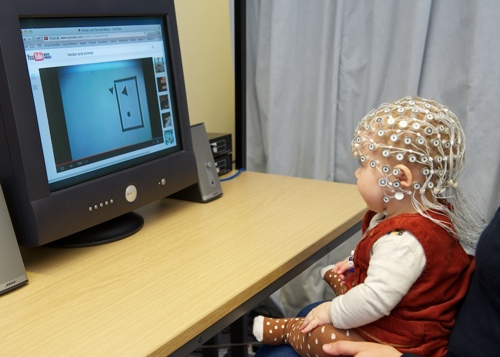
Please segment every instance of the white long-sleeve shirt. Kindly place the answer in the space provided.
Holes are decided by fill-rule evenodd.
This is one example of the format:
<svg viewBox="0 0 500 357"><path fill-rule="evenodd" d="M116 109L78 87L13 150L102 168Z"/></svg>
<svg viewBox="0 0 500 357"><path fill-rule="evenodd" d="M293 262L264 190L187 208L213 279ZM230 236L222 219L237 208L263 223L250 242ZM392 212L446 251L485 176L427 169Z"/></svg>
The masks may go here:
<svg viewBox="0 0 500 357"><path fill-rule="evenodd" d="M345 329L362 326L388 315L404 296L421 274L426 264L425 253L420 243L410 232L391 232L377 240L372 247L370 261L365 281L349 290L348 292L333 299L330 308L330 318L335 327ZM370 223L369 230L384 219L383 214L377 214Z"/></svg>

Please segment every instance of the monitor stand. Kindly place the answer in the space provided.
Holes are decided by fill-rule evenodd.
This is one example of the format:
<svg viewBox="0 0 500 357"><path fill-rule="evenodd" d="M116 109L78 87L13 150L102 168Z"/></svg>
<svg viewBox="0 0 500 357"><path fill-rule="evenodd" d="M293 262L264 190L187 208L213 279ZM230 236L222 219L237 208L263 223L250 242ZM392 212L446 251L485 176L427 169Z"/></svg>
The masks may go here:
<svg viewBox="0 0 500 357"><path fill-rule="evenodd" d="M144 224L144 220L142 216L134 212L128 213L82 231L60 239L45 245L49 247L70 248L86 247L104 244L123 239L132 235L140 230Z"/></svg>

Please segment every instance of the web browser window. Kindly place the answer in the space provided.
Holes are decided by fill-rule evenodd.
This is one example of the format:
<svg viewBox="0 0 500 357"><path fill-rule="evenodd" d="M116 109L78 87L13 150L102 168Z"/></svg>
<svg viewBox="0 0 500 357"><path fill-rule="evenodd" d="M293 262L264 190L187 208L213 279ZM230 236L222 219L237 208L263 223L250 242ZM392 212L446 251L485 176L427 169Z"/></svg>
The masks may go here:
<svg viewBox="0 0 500 357"><path fill-rule="evenodd" d="M49 184L56 188L69 184L71 178L80 181L106 173L105 168L118 164L126 167L128 162L153 153L180 151L175 113L172 73L169 73L167 41L162 17L127 17L123 18L93 18L21 19L21 29L32 90Z"/></svg>

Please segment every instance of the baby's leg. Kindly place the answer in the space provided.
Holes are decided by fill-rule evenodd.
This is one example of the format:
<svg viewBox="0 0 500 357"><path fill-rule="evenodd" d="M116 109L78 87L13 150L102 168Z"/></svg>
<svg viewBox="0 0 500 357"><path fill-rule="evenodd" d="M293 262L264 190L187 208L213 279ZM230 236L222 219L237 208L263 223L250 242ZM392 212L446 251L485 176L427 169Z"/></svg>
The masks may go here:
<svg viewBox="0 0 500 357"><path fill-rule="evenodd" d="M347 287L338 276L338 275L334 273L333 269L329 269L331 270L328 270L324 273L323 278L329 285L333 290L337 296L344 294L347 290Z"/></svg>
<svg viewBox="0 0 500 357"><path fill-rule="evenodd" d="M303 322L304 318L268 318L259 316L254 319L254 334L257 340L269 345L277 345L287 343L292 346L297 353L302 356L328 356L322 349L323 344L341 340L364 341L354 330L348 330L336 329L332 324L320 326L305 334L301 332L299 328Z"/></svg>

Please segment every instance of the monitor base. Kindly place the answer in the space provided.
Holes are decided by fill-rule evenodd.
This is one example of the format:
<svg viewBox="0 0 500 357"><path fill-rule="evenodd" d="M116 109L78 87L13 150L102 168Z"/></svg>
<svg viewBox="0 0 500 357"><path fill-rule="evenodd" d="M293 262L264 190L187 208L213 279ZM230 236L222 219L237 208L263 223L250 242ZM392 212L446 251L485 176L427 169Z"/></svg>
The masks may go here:
<svg viewBox="0 0 500 357"><path fill-rule="evenodd" d="M110 243L116 241L123 239L132 235L140 230L144 224L144 220L142 216L134 212L130 212L85 230L57 240L46 245L47 247L72 248L86 247Z"/></svg>

